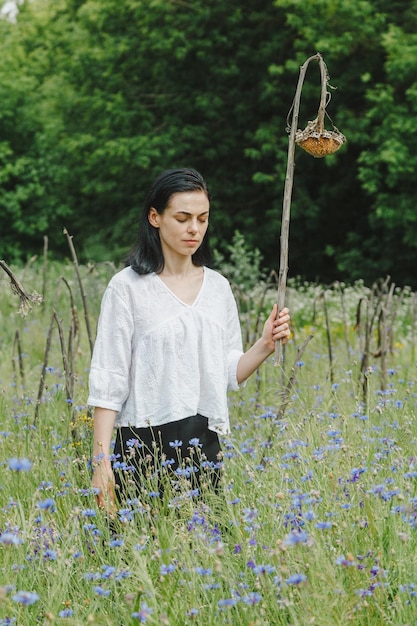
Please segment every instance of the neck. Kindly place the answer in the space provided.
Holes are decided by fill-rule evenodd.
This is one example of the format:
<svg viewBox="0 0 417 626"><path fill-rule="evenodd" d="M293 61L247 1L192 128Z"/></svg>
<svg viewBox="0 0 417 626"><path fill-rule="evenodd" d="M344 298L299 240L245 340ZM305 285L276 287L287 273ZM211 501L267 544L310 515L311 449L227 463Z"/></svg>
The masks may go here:
<svg viewBox="0 0 417 626"><path fill-rule="evenodd" d="M200 269L193 264L191 257L187 257L184 259L165 259L164 269L162 270L161 275L166 277L170 277L185 278L194 273L196 269Z"/></svg>

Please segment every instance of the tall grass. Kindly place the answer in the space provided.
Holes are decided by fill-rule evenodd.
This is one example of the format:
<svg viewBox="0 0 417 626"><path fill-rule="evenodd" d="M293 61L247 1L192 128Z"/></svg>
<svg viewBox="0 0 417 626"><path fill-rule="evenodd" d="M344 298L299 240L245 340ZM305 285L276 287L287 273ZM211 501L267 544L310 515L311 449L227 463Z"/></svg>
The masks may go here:
<svg viewBox="0 0 417 626"><path fill-rule="evenodd" d="M160 499L151 478L141 494L122 505L114 521L98 510L90 487L91 419L86 403L90 351L81 296L73 264L48 265L45 304L33 308L24 319L18 313L18 300L9 290L6 277L0 278L0 431L1 461L0 494L0 624L132 625L137 623L177 625L253 624L262 625L353 624L375 626L417 624L417 562L415 294L383 282L370 289L362 284L324 287L293 283L288 290L295 335L285 350L284 366L275 366L271 357L240 391L230 395L232 434L223 440L224 468L221 493L204 492L200 499L194 498L186 477L180 476ZM248 289L236 287L245 340L251 341L276 296L274 285L263 281ZM102 293L115 268L107 264L80 268L92 327L96 322ZM41 271L36 262L18 274L23 284L41 293ZM297 349L310 334L314 336L299 359ZM49 328L51 332L50 348L45 350ZM69 375L73 396L67 398ZM63 349L69 358L64 372ZM45 379L39 398L42 371ZM58 318L64 341L60 342ZM281 412L286 393L288 402Z"/></svg>

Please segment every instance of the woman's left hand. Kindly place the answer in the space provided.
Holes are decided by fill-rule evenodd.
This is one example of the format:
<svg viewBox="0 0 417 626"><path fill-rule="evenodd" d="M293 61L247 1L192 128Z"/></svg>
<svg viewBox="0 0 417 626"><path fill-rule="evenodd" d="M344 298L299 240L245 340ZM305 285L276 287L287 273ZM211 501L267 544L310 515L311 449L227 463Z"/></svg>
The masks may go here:
<svg viewBox="0 0 417 626"><path fill-rule="evenodd" d="M291 335L291 332L289 324L291 319L288 308L281 309L277 317L277 304L275 304L270 315L266 321L263 329L262 338L268 345L272 353L275 348L275 342L280 339L283 344L287 343Z"/></svg>

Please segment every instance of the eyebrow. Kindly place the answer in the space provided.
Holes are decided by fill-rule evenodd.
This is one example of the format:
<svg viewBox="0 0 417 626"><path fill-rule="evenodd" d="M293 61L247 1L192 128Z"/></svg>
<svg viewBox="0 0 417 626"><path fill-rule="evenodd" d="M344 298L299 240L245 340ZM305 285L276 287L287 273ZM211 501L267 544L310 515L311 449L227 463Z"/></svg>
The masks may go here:
<svg viewBox="0 0 417 626"><path fill-rule="evenodd" d="M182 214L188 216L192 215L192 213L184 210L179 210L174 213L176 214ZM203 213L198 214L198 217L208 215L209 213L208 209L207 211L201 212Z"/></svg>

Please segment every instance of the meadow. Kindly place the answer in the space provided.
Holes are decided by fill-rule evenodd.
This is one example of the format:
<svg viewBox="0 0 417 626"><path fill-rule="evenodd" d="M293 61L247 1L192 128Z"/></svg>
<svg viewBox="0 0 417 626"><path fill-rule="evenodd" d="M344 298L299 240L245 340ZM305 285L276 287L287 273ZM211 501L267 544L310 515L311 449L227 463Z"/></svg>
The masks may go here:
<svg viewBox="0 0 417 626"><path fill-rule="evenodd" d="M123 503L115 520L97 508L91 481L92 417L86 403L89 360L101 296L115 268L111 263L77 267L73 262L47 264L37 258L15 273L27 292L43 294L44 303L32 303L24 316L5 272L0 275L0 625L128 626L140 623L172 626L234 624L254 625L332 626L341 624L410 626L417 623L417 563L416 344L416 296L409 288L396 288L387 278L368 288L364 284L320 286L291 280L286 293L293 320L293 335L278 366L272 356L240 391L230 394L231 434L222 440L224 467L220 494L204 491L198 499L181 473L160 499L150 478L140 496ZM253 339L277 295L273 278L250 282L228 267L239 305L245 343Z"/></svg>

